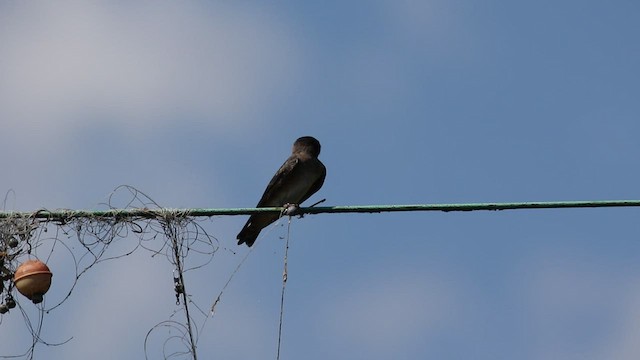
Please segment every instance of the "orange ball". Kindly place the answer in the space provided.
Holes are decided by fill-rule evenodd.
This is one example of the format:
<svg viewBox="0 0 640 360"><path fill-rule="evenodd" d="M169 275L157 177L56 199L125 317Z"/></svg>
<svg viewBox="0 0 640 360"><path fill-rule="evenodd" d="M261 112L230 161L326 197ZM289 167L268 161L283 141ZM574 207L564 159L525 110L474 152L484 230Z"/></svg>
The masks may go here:
<svg viewBox="0 0 640 360"><path fill-rule="evenodd" d="M43 295L50 289L52 278L52 273L44 262L36 259L30 259L21 264L16 270L14 276L14 282L16 287L20 293L31 300L35 303L40 303L43 299Z"/></svg>

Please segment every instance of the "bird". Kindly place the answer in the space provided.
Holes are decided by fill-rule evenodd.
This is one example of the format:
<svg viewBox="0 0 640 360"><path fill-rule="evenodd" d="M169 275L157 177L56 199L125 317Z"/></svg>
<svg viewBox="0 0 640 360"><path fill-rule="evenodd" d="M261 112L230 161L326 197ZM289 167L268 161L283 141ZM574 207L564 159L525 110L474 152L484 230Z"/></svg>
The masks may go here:
<svg viewBox="0 0 640 360"><path fill-rule="evenodd" d="M319 141L312 136L304 136L299 138L294 142L291 155L278 170L270 181L256 207L279 207L290 204L299 205L319 190L323 185L326 175L326 169L324 165L318 158L321 148ZM249 248L253 245L262 229L278 219L281 214L273 213L256 213L251 216L237 236L238 245L245 243Z"/></svg>

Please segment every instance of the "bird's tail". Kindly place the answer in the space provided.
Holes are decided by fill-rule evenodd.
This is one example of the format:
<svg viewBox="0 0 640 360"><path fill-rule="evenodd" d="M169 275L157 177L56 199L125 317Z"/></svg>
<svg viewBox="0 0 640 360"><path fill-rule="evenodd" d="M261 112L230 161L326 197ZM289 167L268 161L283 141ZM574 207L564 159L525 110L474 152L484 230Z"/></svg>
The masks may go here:
<svg viewBox="0 0 640 360"><path fill-rule="evenodd" d="M247 226L248 224L243 227L243 228L237 236L238 244L239 245L243 245L241 244L246 243L248 247L252 246L256 240L261 230L262 229L256 229L255 227Z"/></svg>

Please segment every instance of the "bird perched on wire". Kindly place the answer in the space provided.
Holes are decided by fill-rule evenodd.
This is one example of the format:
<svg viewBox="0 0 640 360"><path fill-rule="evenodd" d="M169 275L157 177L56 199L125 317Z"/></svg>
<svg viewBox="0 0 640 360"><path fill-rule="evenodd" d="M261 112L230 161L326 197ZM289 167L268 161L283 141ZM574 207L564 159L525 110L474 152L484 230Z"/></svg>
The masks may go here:
<svg viewBox="0 0 640 360"><path fill-rule="evenodd" d="M271 180L256 207L279 207L289 204L294 204L298 205L306 200L320 189L324 182L326 175L326 168L318 158L321 148L319 141L311 136L305 136L297 139L293 145L292 154L279 169ZM278 219L280 215L276 213L259 213L251 215L237 237L238 245L245 243L251 248L261 230Z"/></svg>

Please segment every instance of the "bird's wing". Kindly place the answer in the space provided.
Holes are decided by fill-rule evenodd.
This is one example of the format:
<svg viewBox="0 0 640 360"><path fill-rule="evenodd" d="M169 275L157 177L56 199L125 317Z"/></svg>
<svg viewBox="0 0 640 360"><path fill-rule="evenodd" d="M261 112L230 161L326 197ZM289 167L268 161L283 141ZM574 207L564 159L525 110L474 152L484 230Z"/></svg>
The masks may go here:
<svg viewBox="0 0 640 360"><path fill-rule="evenodd" d="M279 169L273 177L267 186L261 198L256 207L261 207L280 206L283 204L273 204L271 198L274 193L273 189L281 187L283 182L294 170L300 161L297 157L291 155Z"/></svg>
<svg viewBox="0 0 640 360"><path fill-rule="evenodd" d="M318 159L314 159L318 162L318 166L321 168L321 173L319 177L318 178L309 189L305 195L300 200L298 205L302 203L310 197L319 190L322 186L324 182L326 175L326 168Z"/></svg>

